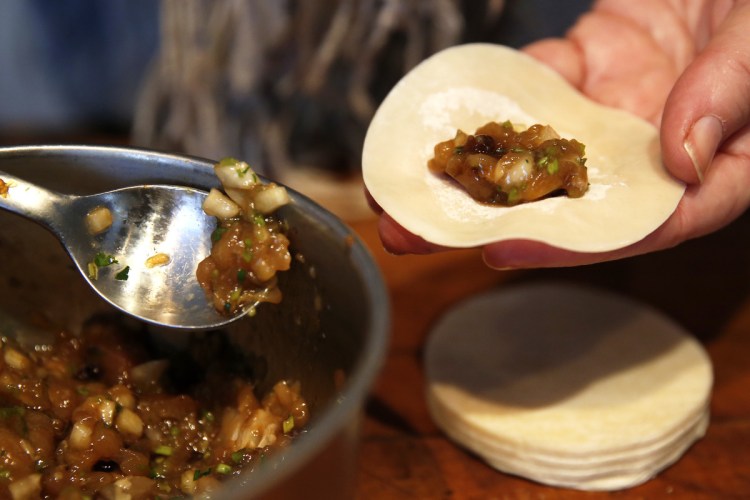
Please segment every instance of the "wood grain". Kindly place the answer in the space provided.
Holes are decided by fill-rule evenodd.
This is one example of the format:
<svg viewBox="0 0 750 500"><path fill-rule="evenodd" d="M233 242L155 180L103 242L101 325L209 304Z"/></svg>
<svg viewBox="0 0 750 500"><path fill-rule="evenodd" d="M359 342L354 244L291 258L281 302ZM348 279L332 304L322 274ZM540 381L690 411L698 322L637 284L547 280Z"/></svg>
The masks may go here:
<svg viewBox="0 0 750 500"><path fill-rule="evenodd" d="M602 499L659 498L682 499L750 498L750 307L750 216L744 216L727 228L712 235L657 254L579 268L503 272L486 269L477 250L464 250L425 256L395 256L384 252L379 242L374 217L349 223L371 250L383 272L392 300L392 339L386 362L369 399L361 447L357 489L359 499ZM432 422L425 404L421 349L434 321L450 306L476 293L496 287L510 287L533 280L560 280L583 283L616 291L654 306L677 321L704 343L714 365L715 381L711 405L712 415L707 435L688 450L679 461L648 482L628 490L612 492L585 492L545 486L493 470L478 458L449 441Z"/></svg>

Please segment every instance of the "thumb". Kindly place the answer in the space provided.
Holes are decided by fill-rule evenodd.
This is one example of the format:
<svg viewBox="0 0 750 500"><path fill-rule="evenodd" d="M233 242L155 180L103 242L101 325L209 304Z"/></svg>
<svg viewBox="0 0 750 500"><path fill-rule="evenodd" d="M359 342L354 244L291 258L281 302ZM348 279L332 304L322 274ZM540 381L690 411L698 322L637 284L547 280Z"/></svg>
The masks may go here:
<svg viewBox="0 0 750 500"><path fill-rule="evenodd" d="M725 19L709 42L678 79L666 102L661 123L661 140L663 157L666 166L674 176L689 183L701 182L721 146L731 135L745 127L750 120L750 2L738 2Z"/></svg>

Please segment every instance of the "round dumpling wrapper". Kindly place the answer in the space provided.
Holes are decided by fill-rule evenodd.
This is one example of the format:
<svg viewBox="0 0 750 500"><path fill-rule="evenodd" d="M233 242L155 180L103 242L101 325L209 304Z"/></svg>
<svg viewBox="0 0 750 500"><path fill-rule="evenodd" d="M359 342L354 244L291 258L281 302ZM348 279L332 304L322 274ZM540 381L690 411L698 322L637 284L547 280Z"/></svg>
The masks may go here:
<svg viewBox="0 0 750 500"><path fill-rule="evenodd" d="M677 459L705 430L713 378L710 359L697 341L674 322L646 306L600 290L555 283L522 286L481 295L455 307L439 320L428 341L425 353L428 405L435 421L447 435L500 469L548 484L560 484L581 489L610 489L626 487L644 481Z"/></svg>
<svg viewBox="0 0 750 500"><path fill-rule="evenodd" d="M684 191L684 184L672 178L662 165L658 133L653 125L629 113L600 105L583 96L554 71L522 52L498 45L486 44L467 44L446 49L425 60L407 74L391 91L379 107L368 129L363 149L362 168L365 185L376 202L403 227L430 242L450 247L472 247L509 239L529 239L574 251L601 252L620 248L641 240L665 221L674 211ZM453 180L431 173L427 166L435 145L454 136L459 129L469 134L490 121L507 121L526 127L536 124L550 125L564 138L578 140L585 145L590 187L581 199L558 196L510 207L488 205L476 201Z"/></svg>

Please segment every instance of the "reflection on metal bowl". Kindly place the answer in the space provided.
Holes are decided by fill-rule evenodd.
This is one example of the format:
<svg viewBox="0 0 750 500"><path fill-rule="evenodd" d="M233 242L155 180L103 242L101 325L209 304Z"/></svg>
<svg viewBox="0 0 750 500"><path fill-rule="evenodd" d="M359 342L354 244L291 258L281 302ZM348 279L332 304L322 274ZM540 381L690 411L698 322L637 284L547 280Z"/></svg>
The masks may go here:
<svg viewBox="0 0 750 500"><path fill-rule="evenodd" d="M386 291L379 270L361 241L337 218L301 194L290 190L293 202L278 212L288 223L294 262L291 270L279 277L284 296L281 305L262 304L254 317L246 317L226 329L209 334L224 338L249 360L263 359L266 368L255 383L262 394L280 379L302 380L302 393L310 407L311 423L289 448L263 462L261 466L224 483L220 498L349 498L353 496L359 428L364 401L383 360L388 339L389 308ZM0 334L13 337L26 344L39 342L37 325L40 316L75 333L87 318L98 312L111 311L110 306L88 288L55 238L40 226L4 211L0 218ZM186 185L206 189L219 185L209 160L128 148L93 146L23 146L0 149L0 169L61 192L80 194L97 192L133 184L158 183ZM152 341L169 349L180 349L189 337L181 332L148 327ZM338 388L335 373L345 373L344 384Z"/></svg>

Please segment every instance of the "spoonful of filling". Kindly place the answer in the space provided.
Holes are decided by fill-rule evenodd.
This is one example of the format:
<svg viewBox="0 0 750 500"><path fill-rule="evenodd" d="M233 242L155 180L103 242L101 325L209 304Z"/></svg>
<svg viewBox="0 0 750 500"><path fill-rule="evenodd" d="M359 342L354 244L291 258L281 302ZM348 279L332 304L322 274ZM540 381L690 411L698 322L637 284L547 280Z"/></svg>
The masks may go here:
<svg viewBox="0 0 750 500"><path fill-rule="evenodd" d="M279 303L281 299L281 292L277 285L276 272L288 270L292 261L288 249L289 241L285 235L283 223L271 215L290 200L286 189L273 183L262 183L247 163L227 157L215 166L215 171L224 188L224 192L214 188L210 191L203 206L205 212L218 220L217 228L211 233L212 253L197 266L197 278L217 311L226 315L233 315L244 309L252 313L255 305L261 302Z"/></svg>
<svg viewBox="0 0 750 500"><path fill-rule="evenodd" d="M57 237L84 278L103 299L132 316L156 325L196 330L217 329L240 317L259 302L279 302L281 295L276 286L275 272L288 269L291 260L282 224L272 217L272 212L290 200L285 188L271 183L264 184L245 162L229 159L216 164L215 170L227 193L215 189L208 193L190 187L152 184L128 187L98 194L80 196L54 192L0 170L0 208L23 216L44 226Z"/></svg>

